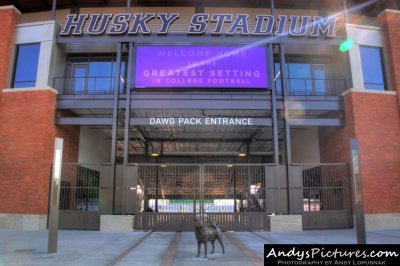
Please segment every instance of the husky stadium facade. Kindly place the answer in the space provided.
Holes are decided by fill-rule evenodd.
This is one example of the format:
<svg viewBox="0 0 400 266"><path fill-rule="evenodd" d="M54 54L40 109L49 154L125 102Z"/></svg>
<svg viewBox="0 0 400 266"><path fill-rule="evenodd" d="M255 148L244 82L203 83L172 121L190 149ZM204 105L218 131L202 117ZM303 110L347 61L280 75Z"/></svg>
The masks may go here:
<svg viewBox="0 0 400 266"><path fill-rule="evenodd" d="M59 202L59 228L97 230L192 230L194 216L201 215L217 221L223 230L269 230L274 231L341 228L352 228L356 203L364 208L366 228L400 228L400 119L399 115L400 61L400 14L398 1L330 0L289 1L249 0L185 1L171 0L0 0L0 196L0 228L39 230L46 229L50 196L50 183L55 136L63 139L63 147Z"/></svg>

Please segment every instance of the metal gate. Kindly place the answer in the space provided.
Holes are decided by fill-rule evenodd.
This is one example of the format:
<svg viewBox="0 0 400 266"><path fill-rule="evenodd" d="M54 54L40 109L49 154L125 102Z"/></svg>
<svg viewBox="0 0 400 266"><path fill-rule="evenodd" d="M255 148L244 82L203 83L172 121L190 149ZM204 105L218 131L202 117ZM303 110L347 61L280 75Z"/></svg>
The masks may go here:
<svg viewBox="0 0 400 266"><path fill-rule="evenodd" d="M99 230L100 226L99 197L100 191L100 180L109 179L112 175L112 167L96 164L69 164L67 163L62 165L62 172L60 189L59 224L59 229L74 229L95 230Z"/></svg>
<svg viewBox="0 0 400 266"><path fill-rule="evenodd" d="M303 229L328 229L353 228L352 202L351 197L351 187L349 169L348 164L319 164L317 165L301 165L303 178L303 203L304 207L303 220Z"/></svg>
<svg viewBox="0 0 400 266"><path fill-rule="evenodd" d="M147 164L138 166L137 209L138 211L135 216L135 229L144 230L193 230L193 221L196 215L216 221L220 225L222 230L261 230L269 228L266 198L266 168L271 166L250 164L242 165L221 164L205 165L182 165Z"/></svg>
<svg viewBox="0 0 400 266"><path fill-rule="evenodd" d="M295 165L251 164L158 164L104 165L63 164L60 191L60 210L59 229L77 229L98 230L100 226L100 214L135 214L134 230L193 230L193 220L197 216L216 221L223 230L270 230L270 215L300 214L303 218L303 229L351 228L353 226L350 176L348 164L299 164Z"/></svg>

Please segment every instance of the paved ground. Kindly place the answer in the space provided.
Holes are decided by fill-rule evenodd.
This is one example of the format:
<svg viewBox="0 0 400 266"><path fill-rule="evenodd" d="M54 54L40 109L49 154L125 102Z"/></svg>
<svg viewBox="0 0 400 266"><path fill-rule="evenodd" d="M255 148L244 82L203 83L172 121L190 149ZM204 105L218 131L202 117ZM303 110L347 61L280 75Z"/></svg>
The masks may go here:
<svg viewBox="0 0 400 266"><path fill-rule="evenodd" d="M265 232L223 232L223 238L226 254L222 256L220 244L216 242L216 254L210 254L207 259L202 257L196 258L197 247L193 232L147 232L115 233L88 231L59 231L58 254L47 254L47 231L26 231L0 230L0 266L17 265L83 265L87 266L96 265L200 265L262 265L263 251L263 244L281 244L285 243L292 244L296 243L303 244L321 243L325 244L356 243L356 235L354 230L319 230L281 233ZM400 244L400 230L367 231L367 243ZM209 243L209 252L212 247Z"/></svg>

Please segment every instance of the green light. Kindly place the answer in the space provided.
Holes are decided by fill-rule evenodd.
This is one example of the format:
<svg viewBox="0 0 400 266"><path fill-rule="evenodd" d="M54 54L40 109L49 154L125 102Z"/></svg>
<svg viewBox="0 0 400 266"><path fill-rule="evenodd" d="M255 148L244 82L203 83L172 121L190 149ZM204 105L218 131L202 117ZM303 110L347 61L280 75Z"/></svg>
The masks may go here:
<svg viewBox="0 0 400 266"><path fill-rule="evenodd" d="M354 41L350 39L347 39L341 42L339 47L339 51L344 52L345 52L352 48L354 44Z"/></svg>

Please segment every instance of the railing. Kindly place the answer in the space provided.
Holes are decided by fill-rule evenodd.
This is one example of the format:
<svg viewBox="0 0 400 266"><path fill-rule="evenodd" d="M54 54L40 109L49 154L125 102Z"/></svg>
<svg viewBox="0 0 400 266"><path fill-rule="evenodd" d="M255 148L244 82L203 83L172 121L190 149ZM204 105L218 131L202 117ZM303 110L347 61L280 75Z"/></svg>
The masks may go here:
<svg viewBox="0 0 400 266"><path fill-rule="evenodd" d="M199 215L195 213L158 213L144 212L135 214L135 230L159 230L182 231L193 231L193 220ZM237 231L260 230L270 230L270 223L268 213L258 212L250 212L242 213L239 212L235 213L204 213L204 219L214 221L218 224L222 231L229 231L233 230Z"/></svg>
<svg viewBox="0 0 400 266"><path fill-rule="evenodd" d="M105 95L114 93L115 85L115 77L55 77L53 84L54 88L58 90L59 94L68 95ZM123 94L125 87L125 80L121 76L120 83L120 93Z"/></svg>
<svg viewBox="0 0 400 266"><path fill-rule="evenodd" d="M286 78L287 86L287 91L289 96L340 96L347 88L346 79L321 79L299 78ZM276 87L277 95L282 95L281 79L276 79Z"/></svg>
<svg viewBox="0 0 400 266"><path fill-rule="evenodd" d="M60 94L67 95L100 95L113 94L115 86L115 77L54 77L53 87L58 90ZM346 80L342 79L320 79L298 78L287 78L287 91L289 96L340 96L347 88ZM277 95L282 95L281 79L276 79L276 85ZM120 94L123 94L125 90L125 79L120 76Z"/></svg>

